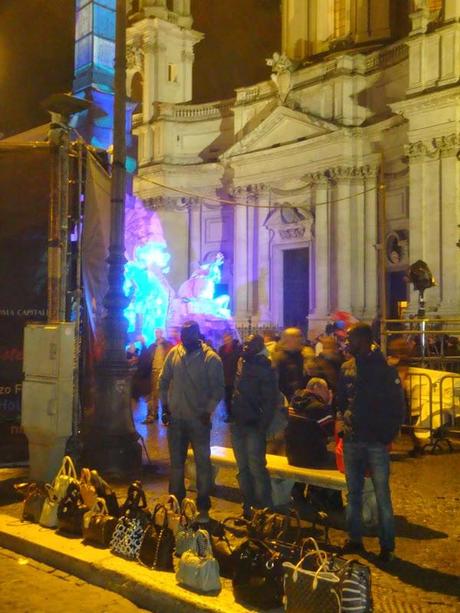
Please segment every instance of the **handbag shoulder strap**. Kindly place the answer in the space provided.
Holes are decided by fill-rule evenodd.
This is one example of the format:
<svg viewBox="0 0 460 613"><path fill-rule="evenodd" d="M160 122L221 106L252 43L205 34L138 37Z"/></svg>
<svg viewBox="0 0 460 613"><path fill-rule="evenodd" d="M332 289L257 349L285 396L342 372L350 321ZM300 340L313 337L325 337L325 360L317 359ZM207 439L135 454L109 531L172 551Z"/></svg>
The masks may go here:
<svg viewBox="0 0 460 613"><path fill-rule="evenodd" d="M66 455L63 459L60 469L57 475L57 477L63 476L67 476L73 478L77 481L77 475L75 467L73 462L70 456Z"/></svg>
<svg viewBox="0 0 460 613"><path fill-rule="evenodd" d="M176 496L172 494L170 494L167 499L166 505L167 509L171 511L176 514L180 514L181 510L178 500Z"/></svg>
<svg viewBox="0 0 460 613"><path fill-rule="evenodd" d="M197 547L197 552L199 557L212 557L212 548L210 539L209 535L207 531L199 528L195 534L195 538Z"/></svg>
<svg viewBox="0 0 460 613"><path fill-rule="evenodd" d="M92 485L91 480L91 473L89 469L90 468L82 468L80 476L80 482L85 485L88 486Z"/></svg>
<svg viewBox="0 0 460 613"><path fill-rule="evenodd" d="M196 518L197 512L197 508L195 503L192 499L188 498L184 498L182 502L181 511L181 516L187 523L192 522Z"/></svg>
<svg viewBox="0 0 460 613"><path fill-rule="evenodd" d="M108 509L107 508L106 501L102 498L97 498L96 501L90 511L94 513L94 514L109 515Z"/></svg>
<svg viewBox="0 0 460 613"><path fill-rule="evenodd" d="M166 506L162 504L158 503L155 507L152 514L152 518L151 521L152 525L165 529L168 527L168 510ZM160 512L163 512L163 523L161 524L157 524L156 520L157 516Z"/></svg>

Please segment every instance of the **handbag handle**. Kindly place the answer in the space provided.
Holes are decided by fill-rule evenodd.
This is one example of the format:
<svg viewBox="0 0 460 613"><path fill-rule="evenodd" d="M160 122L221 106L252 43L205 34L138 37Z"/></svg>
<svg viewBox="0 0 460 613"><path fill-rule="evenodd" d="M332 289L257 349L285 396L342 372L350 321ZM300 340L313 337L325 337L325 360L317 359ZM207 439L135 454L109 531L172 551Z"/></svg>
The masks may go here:
<svg viewBox="0 0 460 613"><path fill-rule="evenodd" d="M63 459L62 463L56 478L64 475L73 478L77 481L77 475L75 467L73 462L70 456L66 455Z"/></svg>
<svg viewBox="0 0 460 613"><path fill-rule="evenodd" d="M147 508L146 496L140 481L135 481L129 486L127 499L125 505L131 508L140 509Z"/></svg>
<svg viewBox="0 0 460 613"><path fill-rule="evenodd" d="M93 514L109 515L108 509L107 508L106 501L102 498L97 498L90 511Z"/></svg>
<svg viewBox="0 0 460 613"><path fill-rule="evenodd" d="M167 499L165 506L167 507L167 509L178 515L181 513L181 508L179 504L178 500L176 496L172 494L170 494Z"/></svg>
<svg viewBox="0 0 460 613"><path fill-rule="evenodd" d="M47 498L52 502L57 502L57 497L55 493L54 487L50 484L46 483L48 484L45 484L46 494L47 492Z"/></svg>
<svg viewBox="0 0 460 613"><path fill-rule="evenodd" d="M89 486L92 485L91 480L91 473L89 469L90 468L82 468L80 476L80 482L85 485Z"/></svg>
<svg viewBox="0 0 460 613"><path fill-rule="evenodd" d="M193 522L197 514L197 508L195 503L192 499L188 498L184 498L182 502L181 511L181 523L188 524ZM186 514L189 509L190 511L190 515Z"/></svg>
<svg viewBox="0 0 460 613"><path fill-rule="evenodd" d="M295 522L296 534L295 539L288 544L297 545L300 543L301 537L301 523L299 514L296 509L291 509L290 514L285 516L284 515L285 519L279 532L276 536L274 540L282 542L282 536L286 534L291 524L290 519L294 518Z"/></svg>
<svg viewBox="0 0 460 613"><path fill-rule="evenodd" d="M158 503L156 505L152 514L151 523L155 526L157 526L163 529L169 528L168 527L168 510L166 506L162 504ZM163 522L162 526L156 523L156 518L157 514L161 511L163 511L164 515Z"/></svg>
<svg viewBox="0 0 460 613"><path fill-rule="evenodd" d="M197 552L199 557L204 558L208 557L212 557L212 548L210 539L209 535L207 531L199 528L195 534L195 538L197 546Z"/></svg>
<svg viewBox="0 0 460 613"><path fill-rule="evenodd" d="M91 470L91 480L93 484L96 488L104 489L104 493L110 493L113 491L111 487L109 485L101 476L98 472L97 470Z"/></svg>

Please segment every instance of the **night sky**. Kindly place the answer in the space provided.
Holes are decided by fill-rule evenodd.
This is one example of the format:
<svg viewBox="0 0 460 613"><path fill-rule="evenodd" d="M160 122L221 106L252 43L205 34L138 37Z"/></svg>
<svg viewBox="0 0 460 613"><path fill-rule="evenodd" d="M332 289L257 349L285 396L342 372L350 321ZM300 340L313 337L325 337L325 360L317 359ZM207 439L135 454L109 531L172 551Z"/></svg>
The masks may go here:
<svg viewBox="0 0 460 613"><path fill-rule="evenodd" d="M0 0L0 132L6 136L32 127L47 121L48 115L40 109L39 103L50 94L71 89L73 69L74 0ZM264 60L281 47L280 0L191 0L194 17L194 28L206 34L205 40L196 47L196 57L194 73L194 101L199 102L232 97L234 87L249 85L269 77L269 71Z"/></svg>

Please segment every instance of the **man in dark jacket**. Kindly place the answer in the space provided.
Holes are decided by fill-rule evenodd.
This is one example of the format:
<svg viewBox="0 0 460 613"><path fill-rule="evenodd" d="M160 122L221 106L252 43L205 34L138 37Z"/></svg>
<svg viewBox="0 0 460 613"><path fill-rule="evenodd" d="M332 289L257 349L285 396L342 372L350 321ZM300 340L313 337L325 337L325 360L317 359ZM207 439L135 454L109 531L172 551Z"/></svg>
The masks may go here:
<svg viewBox="0 0 460 613"><path fill-rule="evenodd" d="M261 508L272 507L271 482L266 466L266 441L267 429L272 421L278 400L278 394L276 374L267 356L263 338L259 335L250 335L244 344L243 353L238 365L233 402L232 444L238 467L238 479L243 499L243 512L246 517L250 516L252 507Z"/></svg>
<svg viewBox="0 0 460 613"><path fill-rule="evenodd" d="M305 372L305 362L307 354L302 333L300 329L296 328L288 328L282 332L281 339L272 353L272 362L277 371L278 375L279 389L289 402L298 389L303 389L308 379Z"/></svg>
<svg viewBox="0 0 460 613"><path fill-rule="evenodd" d="M235 339L230 331L224 332L223 340L223 344L219 349L218 353L223 363L225 386L225 393L226 417L225 421L230 422L232 418L232 401L233 393L238 361L241 354L241 344Z"/></svg>
<svg viewBox="0 0 460 613"><path fill-rule="evenodd" d="M372 330L367 324L355 324L348 333L349 350L353 357L342 366L338 390L338 420L337 431L344 435L344 453L345 471L348 489L347 522L349 538L343 549L344 553L355 553L363 550L361 513L362 509L362 495L366 471L370 471L376 495L379 519L380 560L386 562L393 558L395 543L394 519L389 482L390 464L388 446L398 433L404 417L404 400L402 386L396 369L389 366L380 350L372 344Z"/></svg>

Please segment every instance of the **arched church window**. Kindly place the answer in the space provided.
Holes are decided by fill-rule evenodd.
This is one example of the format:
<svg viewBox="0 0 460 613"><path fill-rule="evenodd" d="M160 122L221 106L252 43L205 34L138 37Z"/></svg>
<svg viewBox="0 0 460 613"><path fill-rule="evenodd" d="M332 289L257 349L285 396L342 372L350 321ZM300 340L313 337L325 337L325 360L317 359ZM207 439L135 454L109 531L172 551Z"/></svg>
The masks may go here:
<svg viewBox="0 0 460 613"><path fill-rule="evenodd" d="M136 113L142 112L143 90L143 78L140 72L136 72L132 78L131 87L131 97L130 95L132 101L137 103Z"/></svg>

